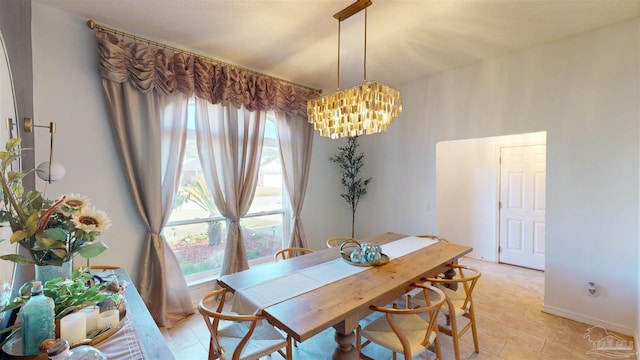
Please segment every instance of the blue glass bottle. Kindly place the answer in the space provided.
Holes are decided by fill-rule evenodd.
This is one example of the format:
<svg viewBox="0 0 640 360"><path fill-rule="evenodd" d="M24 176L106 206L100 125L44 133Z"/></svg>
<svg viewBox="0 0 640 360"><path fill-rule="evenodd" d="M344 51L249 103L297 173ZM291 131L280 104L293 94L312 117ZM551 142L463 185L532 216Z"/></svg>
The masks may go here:
<svg viewBox="0 0 640 360"><path fill-rule="evenodd" d="M54 301L44 295L41 281L34 281L32 285L31 296L20 312L22 324L22 349L23 355L32 355L40 353L39 346L43 340L55 338L54 307Z"/></svg>

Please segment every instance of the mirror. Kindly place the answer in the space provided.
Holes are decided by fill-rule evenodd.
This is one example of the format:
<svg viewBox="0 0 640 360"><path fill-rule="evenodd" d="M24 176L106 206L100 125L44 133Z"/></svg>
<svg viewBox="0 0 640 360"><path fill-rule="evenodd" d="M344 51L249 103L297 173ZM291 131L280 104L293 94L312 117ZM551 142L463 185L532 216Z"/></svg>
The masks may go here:
<svg viewBox="0 0 640 360"><path fill-rule="evenodd" d="M0 145L4 150L4 144L11 138L19 136L17 123L16 104L14 91L8 56L2 33L0 33ZM15 263L4 260L0 260L0 309L10 300L13 280L15 269ZM17 244L10 244L9 238L12 232L10 227L8 225L0 227L0 239L7 239L0 242L0 255L8 254L17 252ZM19 170L19 163L11 165L16 168L13 170ZM0 323L2 323L4 313L0 313Z"/></svg>

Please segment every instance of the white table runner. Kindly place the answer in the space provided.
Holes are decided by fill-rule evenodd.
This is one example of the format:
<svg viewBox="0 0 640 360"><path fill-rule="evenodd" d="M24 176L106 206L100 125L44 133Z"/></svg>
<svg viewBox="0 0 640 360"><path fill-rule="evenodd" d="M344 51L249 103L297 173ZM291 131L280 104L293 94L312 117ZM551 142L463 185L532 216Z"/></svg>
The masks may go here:
<svg viewBox="0 0 640 360"><path fill-rule="evenodd" d="M356 266L348 264L340 258L287 274L249 287L238 289L235 294L231 311L241 314L254 314L269 306L276 304L360 272L371 269L371 267ZM411 236L388 243L381 246L383 253L389 256L391 260L431 245L437 242L436 240L420 238Z"/></svg>

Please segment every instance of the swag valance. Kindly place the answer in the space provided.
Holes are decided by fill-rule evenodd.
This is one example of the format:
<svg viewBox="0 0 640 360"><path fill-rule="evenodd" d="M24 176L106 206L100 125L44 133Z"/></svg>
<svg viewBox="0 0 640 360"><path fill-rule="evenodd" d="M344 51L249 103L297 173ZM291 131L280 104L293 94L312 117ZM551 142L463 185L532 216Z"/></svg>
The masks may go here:
<svg viewBox="0 0 640 360"><path fill-rule="evenodd" d="M244 106L251 111L265 111L269 110L280 111L293 115L306 115L307 100L319 96L320 91L307 89L273 78L230 66L210 61L205 58L178 52L172 53L165 49L153 49L143 42L126 42L111 33L101 30L96 33L99 61L99 70L102 77L108 80L120 83L128 81L141 92L157 91L162 94L167 95L178 92L204 99L213 104L232 104L238 107Z"/></svg>

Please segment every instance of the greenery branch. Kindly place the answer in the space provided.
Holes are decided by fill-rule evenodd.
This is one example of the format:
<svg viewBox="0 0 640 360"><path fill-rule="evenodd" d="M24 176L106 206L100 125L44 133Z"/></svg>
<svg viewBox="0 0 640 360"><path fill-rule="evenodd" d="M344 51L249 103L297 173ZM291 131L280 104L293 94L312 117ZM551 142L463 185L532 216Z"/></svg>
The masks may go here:
<svg viewBox="0 0 640 360"><path fill-rule="evenodd" d="M351 237L354 237L355 229L355 216L360 199L367 194L367 187L372 179L371 177L364 179L359 176L364 164L364 159L365 155L362 153L357 153L358 144L357 137L348 137L347 145L343 147L339 147L339 152L328 159L337 164L342 172L341 183L345 190L340 196L350 205L352 213L352 226Z"/></svg>

